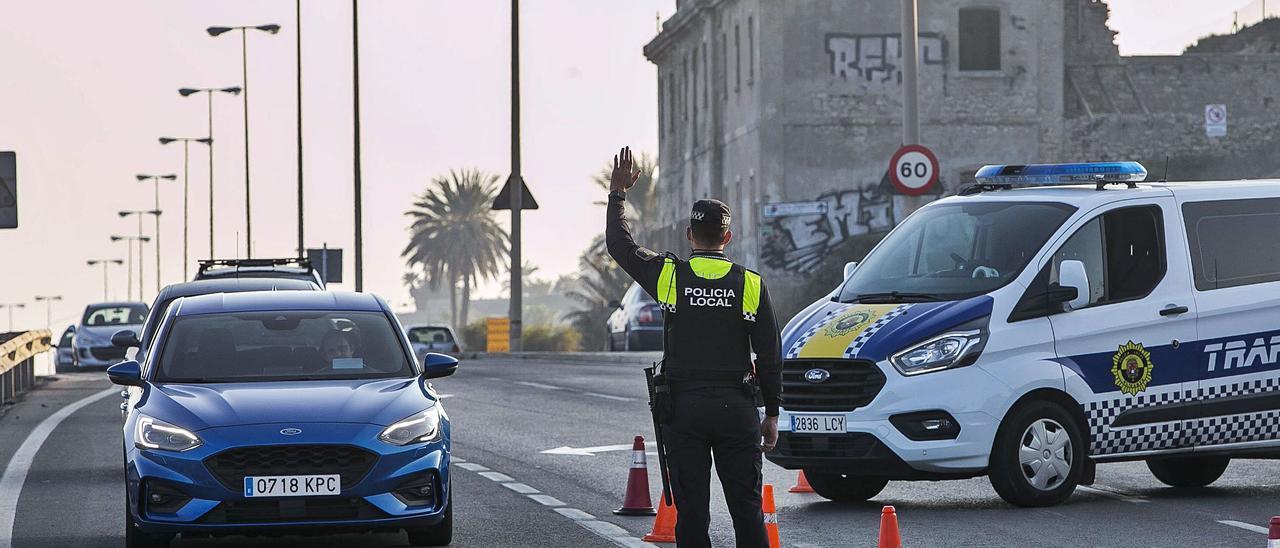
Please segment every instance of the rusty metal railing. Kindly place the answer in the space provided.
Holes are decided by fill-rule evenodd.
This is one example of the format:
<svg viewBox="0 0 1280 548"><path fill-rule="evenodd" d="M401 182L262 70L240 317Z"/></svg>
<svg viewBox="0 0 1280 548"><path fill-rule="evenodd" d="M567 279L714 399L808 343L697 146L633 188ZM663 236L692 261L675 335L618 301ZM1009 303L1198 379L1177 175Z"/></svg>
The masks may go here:
<svg viewBox="0 0 1280 548"><path fill-rule="evenodd" d="M20 394L33 387L36 381L35 370L35 356L51 349L51 332L46 329L12 333L0 333L0 405L13 402Z"/></svg>

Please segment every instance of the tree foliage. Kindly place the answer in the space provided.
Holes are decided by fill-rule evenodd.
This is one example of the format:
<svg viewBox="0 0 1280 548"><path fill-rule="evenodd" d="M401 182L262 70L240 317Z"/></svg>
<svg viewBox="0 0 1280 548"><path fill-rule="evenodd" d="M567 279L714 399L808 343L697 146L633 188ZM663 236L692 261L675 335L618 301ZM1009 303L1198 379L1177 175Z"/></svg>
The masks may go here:
<svg viewBox="0 0 1280 548"><path fill-rule="evenodd" d="M602 236L598 236L579 258L579 275L575 287L567 292L566 296L582 307L563 316L581 333L581 348L585 350L601 350L606 348L607 336L605 323L615 308L608 304L612 301L620 300L632 281L629 277L608 254Z"/></svg>

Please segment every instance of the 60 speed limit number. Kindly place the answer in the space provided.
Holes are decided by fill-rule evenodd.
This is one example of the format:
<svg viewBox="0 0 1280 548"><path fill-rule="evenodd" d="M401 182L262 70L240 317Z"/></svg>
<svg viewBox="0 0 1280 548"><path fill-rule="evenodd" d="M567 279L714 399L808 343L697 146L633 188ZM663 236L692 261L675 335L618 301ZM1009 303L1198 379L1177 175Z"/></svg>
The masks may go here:
<svg viewBox="0 0 1280 548"><path fill-rule="evenodd" d="M906 145L899 149L892 157L890 163L890 177L893 184L901 193L909 195L920 195L926 193L937 183L939 176L939 165L936 156L926 147L919 145Z"/></svg>

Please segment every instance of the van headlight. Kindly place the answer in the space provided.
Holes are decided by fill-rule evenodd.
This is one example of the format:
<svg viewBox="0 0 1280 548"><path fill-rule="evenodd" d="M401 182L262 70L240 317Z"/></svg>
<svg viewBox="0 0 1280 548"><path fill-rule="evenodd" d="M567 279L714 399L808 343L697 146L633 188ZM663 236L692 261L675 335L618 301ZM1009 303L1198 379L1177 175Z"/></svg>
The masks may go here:
<svg viewBox="0 0 1280 548"><path fill-rule="evenodd" d="M385 428L378 437L381 441L398 446L403 446L411 443L428 442L439 439L441 434L439 426L440 420L440 411L438 406L433 405L423 411L412 415Z"/></svg>
<svg viewBox="0 0 1280 548"><path fill-rule="evenodd" d="M984 330L968 330L951 332L935 337L898 352L891 357L890 361L899 372L909 376L970 365L975 362L984 345L986 335Z"/></svg>
<svg viewBox="0 0 1280 548"><path fill-rule="evenodd" d="M187 451L199 447L202 443L199 437L190 431L141 413L135 424L135 445L141 449L155 449L179 452Z"/></svg>

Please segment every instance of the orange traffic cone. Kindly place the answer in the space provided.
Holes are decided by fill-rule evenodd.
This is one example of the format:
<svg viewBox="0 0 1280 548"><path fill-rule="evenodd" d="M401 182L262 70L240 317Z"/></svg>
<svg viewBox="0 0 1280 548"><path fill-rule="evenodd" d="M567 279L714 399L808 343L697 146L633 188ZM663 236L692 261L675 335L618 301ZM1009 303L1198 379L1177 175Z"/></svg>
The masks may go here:
<svg viewBox="0 0 1280 548"><path fill-rule="evenodd" d="M673 543L676 541L675 536L675 528L678 516L675 507L668 503L665 491L660 498L660 503L653 527L650 532L641 539L646 542L654 542Z"/></svg>
<svg viewBox="0 0 1280 548"><path fill-rule="evenodd" d="M902 546L895 507L888 505L883 507L879 535L878 548L902 548Z"/></svg>
<svg viewBox="0 0 1280 548"><path fill-rule="evenodd" d="M635 436L628 482L623 504L620 508L614 510L613 514L631 516L652 515L656 514L650 499L648 476L644 440L643 436Z"/></svg>
<svg viewBox="0 0 1280 548"><path fill-rule="evenodd" d="M773 487L770 483L763 486L762 501L762 507L764 518L766 533L769 540L769 544L770 548L780 548L780 539L773 493Z"/></svg>
<svg viewBox="0 0 1280 548"><path fill-rule="evenodd" d="M815 492L808 482L803 470L801 470L798 475L796 484L789 489L788 492L793 493L813 493Z"/></svg>

